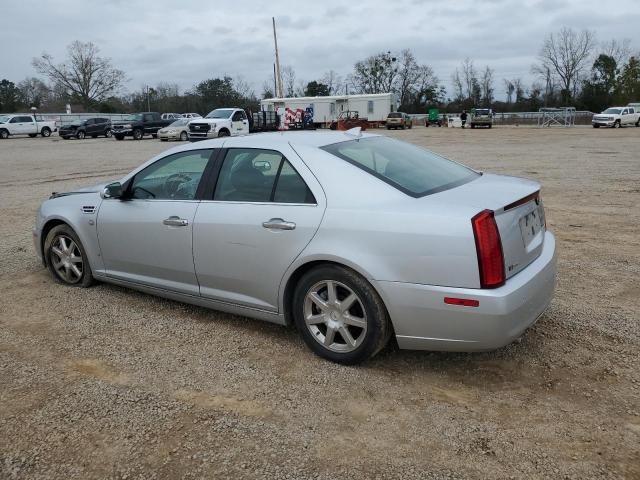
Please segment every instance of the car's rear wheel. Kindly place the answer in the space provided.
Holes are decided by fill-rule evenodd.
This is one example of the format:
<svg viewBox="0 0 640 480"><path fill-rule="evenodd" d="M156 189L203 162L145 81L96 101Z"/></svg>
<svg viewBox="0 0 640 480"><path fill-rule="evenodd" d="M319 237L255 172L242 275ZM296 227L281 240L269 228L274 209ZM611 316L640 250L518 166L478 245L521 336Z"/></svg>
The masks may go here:
<svg viewBox="0 0 640 480"><path fill-rule="evenodd" d="M51 129L47 127L43 127L41 131L42 138L43 137L49 137L51 134Z"/></svg>
<svg viewBox="0 0 640 480"><path fill-rule="evenodd" d="M107 129L105 132L105 138L111 138L112 136L112 131L111 129Z"/></svg>
<svg viewBox="0 0 640 480"><path fill-rule="evenodd" d="M47 267L54 278L61 283L71 286L82 287L89 287L93 282L93 278L85 250L82 244L72 228L64 224L55 227L49 232L45 240L44 247L44 255Z"/></svg>
<svg viewBox="0 0 640 480"><path fill-rule="evenodd" d="M188 136L187 132L183 131L180 134L180 140L184 142L188 140Z"/></svg>
<svg viewBox="0 0 640 480"><path fill-rule="evenodd" d="M319 356L343 364L355 364L371 358L387 344L391 333L391 326L385 306L373 287L360 275L346 268L331 265L327 265L310 270L301 278L296 287L293 300L293 312L296 325L305 343Z"/></svg>

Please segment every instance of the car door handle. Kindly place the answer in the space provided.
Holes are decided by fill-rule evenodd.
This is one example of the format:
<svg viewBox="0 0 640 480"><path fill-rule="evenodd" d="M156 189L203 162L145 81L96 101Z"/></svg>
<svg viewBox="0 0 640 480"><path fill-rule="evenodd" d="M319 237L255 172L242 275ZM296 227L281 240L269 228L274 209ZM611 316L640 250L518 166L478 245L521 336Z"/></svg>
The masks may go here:
<svg viewBox="0 0 640 480"><path fill-rule="evenodd" d="M178 216L172 216L164 220L163 219L163 224L169 226L177 226L179 227L188 225L188 220L179 218Z"/></svg>
<svg viewBox="0 0 640 480"><path fill-rule="evenodd" d="M296 226L295 222L290 222L286 221L281 218L273 218L268 221L262 223L262 227L269 229L290 230L294 230Z"/></svg>

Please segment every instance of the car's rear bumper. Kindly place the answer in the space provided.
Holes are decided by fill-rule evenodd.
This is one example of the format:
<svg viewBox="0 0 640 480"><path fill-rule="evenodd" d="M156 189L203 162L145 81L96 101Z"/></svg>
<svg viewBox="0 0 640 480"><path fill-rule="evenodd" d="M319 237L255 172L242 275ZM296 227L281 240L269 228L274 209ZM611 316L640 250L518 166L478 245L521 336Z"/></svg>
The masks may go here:
<svg viewBox="0 0 640 480"><path fill-rule="evenodd" d="M406 349L461 351L491 350L508 344L522 335L525 330L534 324L550 303L555 289L556 260L555 237L546 231L543 252L531 265L509 279L504 286L494 289L475 289L446 287L383 281L374 282L386 303L394 328L399 347ZM479 300L479 307L456 306L444 303L444 297L450 297Z"/></svg>

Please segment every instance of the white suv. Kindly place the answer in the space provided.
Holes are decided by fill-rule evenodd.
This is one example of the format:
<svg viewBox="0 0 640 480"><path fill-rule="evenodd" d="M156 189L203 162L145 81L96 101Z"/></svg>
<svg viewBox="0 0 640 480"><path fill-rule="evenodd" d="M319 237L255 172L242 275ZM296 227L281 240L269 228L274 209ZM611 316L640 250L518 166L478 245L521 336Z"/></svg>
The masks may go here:
<svg viewBox="0 0 640 480"><path fill-rule="evenodd" d="M636 107L629 106L625 107L612 107L608 108L600 114L593 115L592 124L594 128L599 128L600 126L607 127L621 127L625 125L634 125L639 128L640 124L640 111Z"/></svg>
<svg viewBox="0 0 640 480"><path fill-rule="evenodd" d="M190 121L189 126L189 139L193 141L228 136L244 135L249 133L249 122L246 114L243 109L235 108L221 108L211 111L206 117Z"/></svg>

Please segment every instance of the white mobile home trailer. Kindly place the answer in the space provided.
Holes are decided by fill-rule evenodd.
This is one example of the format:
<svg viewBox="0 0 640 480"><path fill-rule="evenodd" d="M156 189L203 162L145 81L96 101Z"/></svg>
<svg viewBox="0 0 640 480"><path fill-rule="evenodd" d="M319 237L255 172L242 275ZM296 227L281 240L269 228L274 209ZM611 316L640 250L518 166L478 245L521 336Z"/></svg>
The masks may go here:
<svg viewBox="0 0 640 480"><path fill-rule="evenodd" d="M397 110L397 104L396 95L392 93L384 93L380 94L344 95L309 97L274 98L261 100L261 110L278 111L282 109L313 111L313 124L317 127L327 126L336 119L339 113L345 111L358 111L360 118L366 118L371 122L384 122L389 113Z"/></svg>

